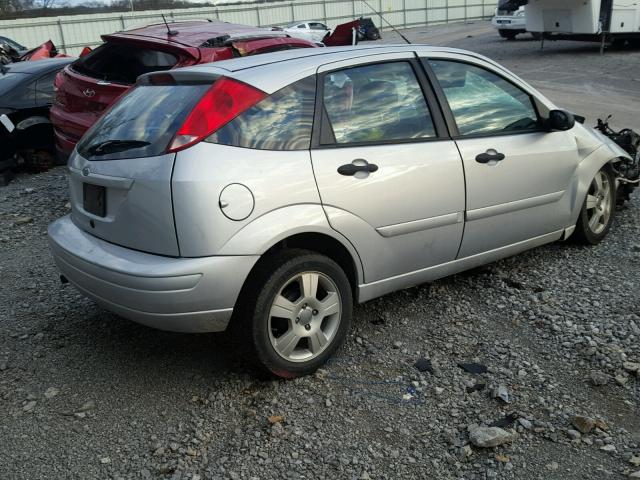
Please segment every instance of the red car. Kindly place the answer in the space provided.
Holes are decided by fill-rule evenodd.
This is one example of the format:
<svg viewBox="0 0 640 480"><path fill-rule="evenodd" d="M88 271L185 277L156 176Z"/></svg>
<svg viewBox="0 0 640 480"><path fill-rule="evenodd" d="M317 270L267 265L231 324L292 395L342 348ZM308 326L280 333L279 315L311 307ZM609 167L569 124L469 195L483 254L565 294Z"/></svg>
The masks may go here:
<svg viewBox="0 0 640 480"><path fill-rule="evenodd" d="M56 78L54 86L56 94L51 113L51 119L54 126L56 148L61 158L66 159L82 136L98 119L103 111L134 84L138 76L154 71L165 70L197 64L294 48L306 48L320 46L310 41L291 37L279 31L221 22L191 21L147 26L142 28L101 36L105 43L87 55L65 68Z"/></svg>

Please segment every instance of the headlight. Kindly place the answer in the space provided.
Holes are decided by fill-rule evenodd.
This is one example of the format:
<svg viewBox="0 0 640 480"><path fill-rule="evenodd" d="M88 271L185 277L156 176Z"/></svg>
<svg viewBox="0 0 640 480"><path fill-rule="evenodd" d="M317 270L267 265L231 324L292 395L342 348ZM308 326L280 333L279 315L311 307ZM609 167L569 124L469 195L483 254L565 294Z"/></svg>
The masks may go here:
<svg viewBox="0 0 640 480"><path fill-rule="evenodd" d="M524 17L525 15L525 10L519 10L513 15L519 17Z"/></svg>

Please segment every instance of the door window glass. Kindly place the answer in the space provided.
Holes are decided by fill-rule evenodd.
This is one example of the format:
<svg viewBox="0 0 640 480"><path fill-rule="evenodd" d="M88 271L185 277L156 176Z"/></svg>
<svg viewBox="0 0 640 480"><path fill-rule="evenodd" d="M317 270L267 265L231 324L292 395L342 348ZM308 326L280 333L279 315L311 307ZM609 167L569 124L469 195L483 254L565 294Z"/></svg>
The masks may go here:
<svg viewBox="0 0 640 480"><path fill-rule="evenodd" d="M431 60L430 64L444 92L456 122L460 135L471 135L505 133L532 130L539 126L538 118L531 97L524 91L497 75L479 67L464 63L451 61Z"/></svg>
<svg viewBox="0 0 640 480"><path fill-rule="evenodd" d="M423 93L410 62L392 62L351 68L327 74L324 79L324 106L337 144L342 144L428 138L436 136L434 125Z"/></svg>

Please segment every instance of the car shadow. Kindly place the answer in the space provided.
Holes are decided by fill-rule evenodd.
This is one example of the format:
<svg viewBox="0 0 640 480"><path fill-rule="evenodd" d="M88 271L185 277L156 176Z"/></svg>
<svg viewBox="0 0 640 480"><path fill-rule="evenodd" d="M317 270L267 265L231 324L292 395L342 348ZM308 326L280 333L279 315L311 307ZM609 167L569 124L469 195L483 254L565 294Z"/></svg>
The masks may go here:
<svg viewBox="0 0 640 480"><path fill-rule="evenodd" d="M164 377L200 376L210 378L231 372L242 373L250 370L244 345L228 332L198 334L167 332L140 325L112 314L91 303L87 303L79 310L85 310L86 316L77 310L71 322L50 321L44 330L51 348L64 351L62 358L81 358L82 362L74 366L77 374L82 375L89 372L94 375L114 375Z"/></svg>

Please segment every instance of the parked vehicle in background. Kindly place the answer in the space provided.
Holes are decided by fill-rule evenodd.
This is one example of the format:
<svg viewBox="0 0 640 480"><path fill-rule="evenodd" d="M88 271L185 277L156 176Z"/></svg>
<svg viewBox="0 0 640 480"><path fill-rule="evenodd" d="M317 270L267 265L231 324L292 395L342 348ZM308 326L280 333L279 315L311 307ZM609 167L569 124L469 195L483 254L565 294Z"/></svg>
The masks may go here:
<svg viewBox="0 0 640 480"><path fill-rule="evenodd" d="M524 6L520 6L511 0L501 0L491 21L492 25L497 29L500 36L506 39L511 40L515 39L518 34L526 33L526 19Z"/></svg>
<svg viewBox="0 0 640 480"><path fill-rule="evenodd" d="M371 18L360 17L359 22L360 22L358 30L358 40L362 41L365 40L377 40L381 38L380 31L375 25Z"/></svg>
<svg viewBox="0 0 640 480"><path fill-rule="evenodd" d="M304 21L292 23L282 29L275 28L274 30L281 30L294 37L306 39L317 43L321 43L325 46L345 46L357 44L357 36L360 23L360 19L336 26L332 31L324 23Z"/></svg>
<svg viewBox="0 0 640 480"><path fill-rule="evenodd" d="M7 37L0 36L0 45L6 46L4 48L8 50L10 49L16 52L17 55L20 56L24 55L28 51L27 47L26 47L11 39Z"/></svg>
<svg viewBox="0 0 640 480"><path fill-rule="evenodd" d="M307 40L318 43L323 42L324 38L331 34L332 31L323 23L317 22L310 22L304 21L302 22L295 22L290 24L283 28L283 31L287 33L293 37L306 39Z"/></svg>
<svg viewBox="0 0 640 480"><path fill-rule="evenodd" d="M446 276L571 236L591 245L603 240L612 225L619 167L636 161L606 136L584 126L506 69L479 54L438 47L406 45L287 51L146 75L85 135L69 161L71 214L49 225L52 252L64 279L106 308L134 321L165 330L200 332L225 330L231 321L261 367L282 378L308 374L323 364L347 337L354 305L393 291Z"/></svg>
<svg viewBox="0 0 640 480"><path fill-rule="evenodd" d="M543 35L546 40L554 40L598 41L602 43L611 42L615 44L623 44L627 42L634 42L640 45L640 2L616 2L612 0L585 0L578 2L566 2L559 9L557 0L537 0L527 4L527 30Z"/></svg>
<svg viewBox="0 0 640 480"><path fill-rule="evenodd" d="M20 61L33 61L52 58L64 58L69 56L63 53L59 52L54 43L50 40L41 45L26 52L20 57Z"/></svg>
<svg viewBox="0 0 640 480"><path fill-rule="evenodd" d="M53 86L55 75L76 59L70 58L42 60L37 62L19 62L0 67L0 116L5 116L0 123L0 183L6 183L12 169L23 164L33 169L52 165L54 154L53 130L49 117L49 110L53 101L54 91Z"/></svg>
<svg viewBox="0 0 640 480"><path fill-rule="evenodd" d="M105 43L66 68L57 78L55 84L57 91L51 115L55 133L56 147L62 159L67 158L80 138L97 120L105 109L134 84L138 76L154 71L170 70L179 67L271 52L281 50L317 47L314 42L289 36L283 32L215 21L191 21L152 25L132 30L101 36Z"/></svg>
<svg viewBox="0 0 640 480"><path fill-rule="evenodd" d="M3 43L0 40L0 64L6 64L27 61L32 61L53 58L60 58L69 57L68 55L59 52L52 41L50 40L41 45L29 50L25 50L22 46L15 44ZM17 50L13 47L17 45L24 49L22 50Z"/></svg>

